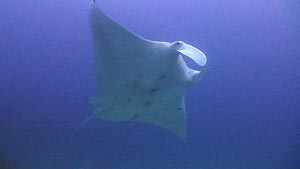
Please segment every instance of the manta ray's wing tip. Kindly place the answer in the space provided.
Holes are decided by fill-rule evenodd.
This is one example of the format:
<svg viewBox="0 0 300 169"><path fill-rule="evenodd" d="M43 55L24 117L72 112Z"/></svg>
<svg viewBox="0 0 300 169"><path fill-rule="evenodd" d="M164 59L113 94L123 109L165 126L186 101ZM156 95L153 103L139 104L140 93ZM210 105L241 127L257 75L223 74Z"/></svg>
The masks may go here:
<svg viewBox="0 0 300 169"><path fill-rule="evenodd" d="M98 9L96 2L96 0L91 0L89 4L90 8L89 6L90 10L89 8L90 11L94 11Z"/></svg>
<svg viewBox="0 0 300 169"><path fill-rule="evenodd" d="M90 5L95 5L96 4L96 0L91 0L90 3Z"/></svg>

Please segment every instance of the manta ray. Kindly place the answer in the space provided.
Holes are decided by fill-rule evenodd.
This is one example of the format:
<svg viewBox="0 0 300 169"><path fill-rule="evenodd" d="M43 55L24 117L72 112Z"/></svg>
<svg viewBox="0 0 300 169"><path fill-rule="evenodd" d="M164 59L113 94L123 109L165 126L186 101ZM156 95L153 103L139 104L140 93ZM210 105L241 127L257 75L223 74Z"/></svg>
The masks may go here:
<svg viewBox="0 0 300 169"><path fill-rule="evenodd" d="M204 72L194 70L188 67L184 61L183 56L189 57L199 65L204 66L207 61L205 54L198 49L181 41L171 42L165 42L148 40L134 33L120 25L107 16L99 9L94 1L92 1L89 10L89 19L92 38L94 49L94 53L97 81L97 88L96 95L90 99L90 103L95 107L92 113L92 117L105 120L114 121L133 121L153 124L169 130L183 140L185 140L186 126L186 116L184 98L187 88L199 80Z"/></svg>

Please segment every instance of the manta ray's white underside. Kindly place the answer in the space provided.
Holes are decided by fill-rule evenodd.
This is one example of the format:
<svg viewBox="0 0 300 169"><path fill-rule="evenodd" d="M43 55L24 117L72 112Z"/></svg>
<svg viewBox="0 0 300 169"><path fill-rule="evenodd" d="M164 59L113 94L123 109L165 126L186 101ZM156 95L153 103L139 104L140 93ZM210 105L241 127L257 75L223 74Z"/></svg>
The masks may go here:
<svg viewBox="0 0 300 169"><path fill-rule="evenodd" d="M184 101L184 97L186 89L200 78L200 71L196 71L188 68L183 59L181 54L191 58L197 63L203 67L206 63L206 56L198 49L183 42L179 41L171 43L146 40L124 28L112 20L100 11L96 4L92 2L90 8L89 16L95 54L96 72L98 83L97 95L91 99L91 103L96 107L93 111L93 115L97 118L114 121L136 121L150 123L163 127L174 133L183 140L185 139L186 121L186 117Z"/></svg>

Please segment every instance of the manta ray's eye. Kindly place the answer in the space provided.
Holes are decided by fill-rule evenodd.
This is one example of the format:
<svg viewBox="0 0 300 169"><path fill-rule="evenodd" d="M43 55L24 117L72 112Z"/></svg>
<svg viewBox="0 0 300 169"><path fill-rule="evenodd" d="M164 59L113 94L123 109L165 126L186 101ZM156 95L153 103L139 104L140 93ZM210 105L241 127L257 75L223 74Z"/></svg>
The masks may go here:
<svg viewBox="0 0 300 169"><path fill-rule="evenodd" d="M182 42L179 41L175 42L175 45L180 45L181 43Z"/></svg>

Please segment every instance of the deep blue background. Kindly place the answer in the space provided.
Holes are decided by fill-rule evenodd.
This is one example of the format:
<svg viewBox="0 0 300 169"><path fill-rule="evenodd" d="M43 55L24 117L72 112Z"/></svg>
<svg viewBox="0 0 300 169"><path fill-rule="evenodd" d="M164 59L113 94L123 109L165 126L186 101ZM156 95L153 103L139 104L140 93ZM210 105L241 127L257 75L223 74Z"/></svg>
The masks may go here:
<svg viewBox="0 0 300 169"><path fill-rule="evenodd" d="M108 15L121 24L148 39L166 41L182 40L199 48L207 54L210 72L187 92L186 101L188 128L187 133L187 142L183 143L172 134L158 127L139 123L114 123L91 119L70 141L70 136L76 127L89 115L92 108L88 103L88 98L95 94L95 83L92 46L87 16L89 1L29 0L1 0L0 5L0 155L12 162L22 169L160 169L300 169L300 163L300 9L300 3L296 0L254 0L250 1L230 0L134 0L128 1L122 0L98 1L98 5ZM199 69L193 62L187 60L191 67Z"/></svg>

